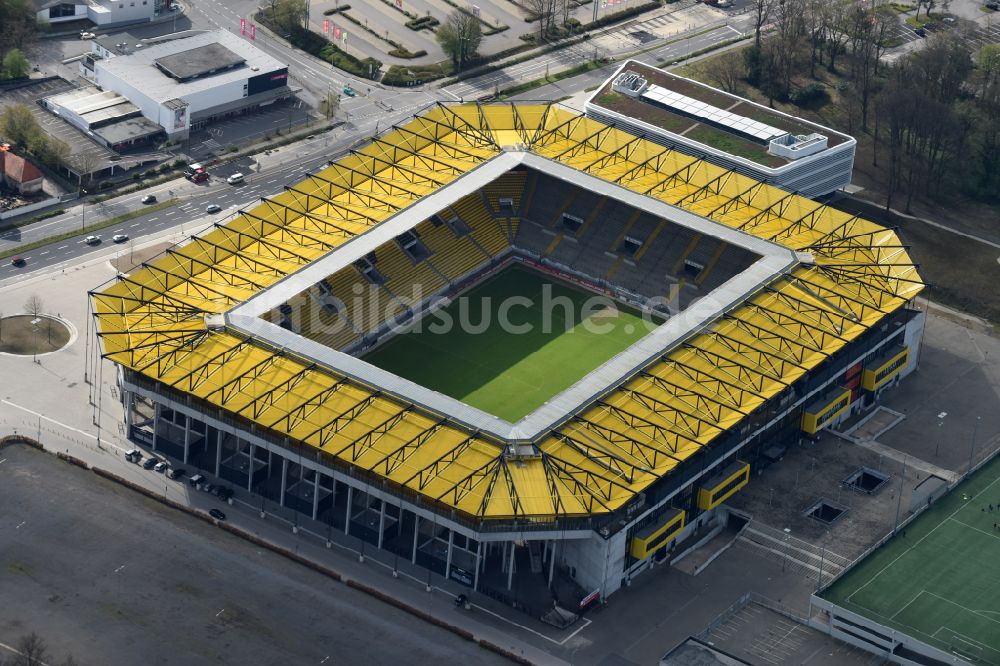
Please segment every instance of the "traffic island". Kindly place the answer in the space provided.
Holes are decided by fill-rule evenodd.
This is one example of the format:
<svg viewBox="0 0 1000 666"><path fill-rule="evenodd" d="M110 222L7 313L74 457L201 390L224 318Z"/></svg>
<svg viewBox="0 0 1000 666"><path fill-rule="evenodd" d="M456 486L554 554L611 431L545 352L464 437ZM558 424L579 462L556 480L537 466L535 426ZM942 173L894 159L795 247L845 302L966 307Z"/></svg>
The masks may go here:
<svg viewBox="0 0 1000 666"><path fill-rule="evenodd" d="M20 314L15 316L0 317L0 353L27 356L50 353L61 350L68 345L72 337L72 331L67 323L56 317L45 315L37 315Z"/></svg>

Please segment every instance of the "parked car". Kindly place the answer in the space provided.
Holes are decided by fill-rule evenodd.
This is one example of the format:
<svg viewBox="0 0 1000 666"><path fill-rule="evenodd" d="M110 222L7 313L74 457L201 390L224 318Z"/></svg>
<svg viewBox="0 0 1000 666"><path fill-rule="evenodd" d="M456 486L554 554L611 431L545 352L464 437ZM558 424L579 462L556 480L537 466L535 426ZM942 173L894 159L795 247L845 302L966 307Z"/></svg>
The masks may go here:
<svg viewBox="0 0 1000 666"><path fill-rule="evenodd" d="M227 501L234 496L234 492L231 488L227 487L220 487L218 490L217 495L222 501Z"/></svg>
<svg viewBox="0 0 1000 666"><path fill-rule="evenodd" d="M152 194L148 194L141 198L141 203L146 204L152 204L157 202L156 196Z"/></svg>
<svg viewBox="0 0 1000 666"><path fill-rule="evenodd" d="M164 461L158 461L154 467L154 471L162 473L167 469L167 463Z"/></svg>
<svg viewBox="0 0 1000 666"><path fill-rule="evenodd" d="M167 473L167 478L174 480L179 479L187 475L187 470L183 468L171 468Z"/></svg>
<svg viewBox="0 0 1000 666"><path fill-rule="evenodd" d="M206 479L202 474L195 474L188 479L189 483L191 487L195 487Z"/></svg>
<svg viewBox="0 0 1000 666"><path fill-rule="evenodd" d="M126 234L116 234L112 237L113 243L121 243L127 241L130 237Z"/></svg>
<svg viewBox="0 0 1000 666"><path fill-rule="evenodd" d="M209 511L209 515L213 518L221 521L226 520L226 516L224 512L214 508Z"/></svg>
<svg viewBox="0 0 1000 666"><path fill-rule="evenodd" d="M150 457L144 461L142 465L144 469L149 470L154 468L158 461L155 457Z"/></svg>
<svg viewBox="0 0 1000 666"><path fill-rule="evenodd" d="M127 461L134 462L138 462L142 457L141 452L136 449L131 449L125 453L125 457Z"/></svg>
<svg viewBox="0 0 1000 666"><path fill-rule="evenodd" d="M948 16L942 19L944 23L952 24L956 23L956 19L954 17Z"/></svg>
<svg viewBox="0 0 1000 666"><path fill-rule="evenodd" d="M211 204L206 207L205 212L211 214L217 213L222 210L220 206L216 204Z"/></svg>
<svg viewBox="0 0 1000 666"><path fill-rule="evenodd" d="M17 255L11 258L11 265L18 267L25 265L26 260L23 256Z"/></svg>
<svg viewBox="0 0 1000 666"><path fill-rule="evenodd" d="M926 34L926 30L922 27L919 27L914 30L915 34L921 38L925 38L927 33Z"/></svg>
<svg viewBox="0 0 1000 666"><path fill-rule="evenodd" d="M95 245L101 243L101 237L98 235L90 235L84 238L84 242L89 245Z"/></svg>
<svg viewBox="0 0 1000 666"><path fill-rule="evenodd" d="M90 40L96 37L96 33L85 31L80 32L80 40Z"/></svg>
<svg viewBox="0 0 1000 666"><path fill-rule="evenodd" d="M234 173L227 178L227 183L231 185L243 183L245 178L243 173Z"/></svg>

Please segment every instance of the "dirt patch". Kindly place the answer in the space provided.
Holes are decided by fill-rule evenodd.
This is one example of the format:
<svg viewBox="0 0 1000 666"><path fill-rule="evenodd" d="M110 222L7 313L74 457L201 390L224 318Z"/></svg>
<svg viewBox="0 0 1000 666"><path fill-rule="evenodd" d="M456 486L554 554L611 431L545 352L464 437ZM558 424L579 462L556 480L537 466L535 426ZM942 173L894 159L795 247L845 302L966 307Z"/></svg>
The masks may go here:
<svg viewBox="0 0 1000 666"><path fill-rule="evenodd" d="M0 319L0 352L22 355L28 355L54 352L66 346L71 336L71 332L67 326L54 317L42 316L36 318L30 315L16 315Z"/></svg>

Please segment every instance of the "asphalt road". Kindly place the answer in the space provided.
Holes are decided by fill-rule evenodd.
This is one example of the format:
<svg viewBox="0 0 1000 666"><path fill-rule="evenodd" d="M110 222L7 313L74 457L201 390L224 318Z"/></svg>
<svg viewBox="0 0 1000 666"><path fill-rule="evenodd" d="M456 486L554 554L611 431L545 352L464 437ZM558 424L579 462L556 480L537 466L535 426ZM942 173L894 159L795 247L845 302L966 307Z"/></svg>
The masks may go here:
<svg viewBox="0 0 1000 666"><path fill-rule="evenodd" d="M27 632L36 631L46 641L57 664L70 652L79 664L289 665L322 664L504 664L509 662L444 630L209 525L40 452L18 445L0 450L0 591L0 643L11 645ZM172 494L185 492L188 485L163 479Z"/></svg>
<svg viewBox="0 0 1000 666"><path fill-rule="evenodd" d="M22 280L42 272L54 272L80 261L87 255L106 250L112 236L121 233L129 235L133 241L174 228L196 230L214 222L224 221L240 209L254 204L261 198L282 192L285 185L294 183L308 173L318 170L327 161L339 157L360 139L406 119L432 99L423 92L408 97L409 104L398 106L367 104L357 116L336 130L278 149L274 154L259 157L264 166L258 171L254 160L247 158L208 170L212 177L207 185L194 186L181 179L100 204L86 206L86 211L69 213L32 225L0 233L0 250L14 249L19 245L79 229L80 233L73 237L24 252L25 266L14 266L9 259L0 262L0 282ZM155 194L161 202L171 197L171 190L181 201L179 205L147 214L97 232L83 230L84 219L107 218L142 208L141 197L148 193ZM237 171L247 174L246 184L238 186L225 185L225 177ZM103 243L88 246L82 241L89 234L101 234ZM205 214L208 204L217 204L224 210L212 215Z"/></svg>
<svg viewBox="0 0 1000 666"><path fill-rule="evenodd" d="M113 234L128 234L133 241L175 227L192 224L191 229L226 219L242 207L254 204L260 197L280 193L284 185L319 167L328 159L324 156L313 156L307 159L269 170L264 173L249 175L248 182L241 186L226 185L224 179L233 169L227 168L218 171L210 184L181 197L180 205L150 213L98 231L81 231L77 236L24 252L25 265L19 267L6 260L0 267L0 281L10 278L24 278L43 270L51 272L80 261L86 255L106 249ZM63 233L68 225L82 225L82 215L60 216L27 228L19 242L31 242L33 236L43 237ZM148 191L142 191L106 208L109 218L127 210L141 209L140 197ZM169 184L150 189L162 200L169 198ZM100 234L103 242L88 246L83 239L90 234ZM204 210L210 204L220 205L222 211L211 216ZM15 229L2 236L8 241L19 232ZM99 206L88 206L92 215L99 210Z"/></svg>
<svg viewBox="0 0 1000 666"><path fill-rule="evenodd" d="M497 88L502 89L544 77L547 72L553 74L562 69L579 65L595 57L595 47L588 42L583 42L526 62L451 85L440 90L446 98L455 100L462 99L468 101L493 93ZM741 35L740 31L727 25L721 25L715 28L688 38L677 40L635 58L656 66L671 62L687 55L733 39ZM607 68L599 75L593 72L566 80L565 86L572 94L592 85L591 81L602 81L615 67L620 66L620 62L613 67ZM529 91L528 99L541 99L532 96Z"/></svg>

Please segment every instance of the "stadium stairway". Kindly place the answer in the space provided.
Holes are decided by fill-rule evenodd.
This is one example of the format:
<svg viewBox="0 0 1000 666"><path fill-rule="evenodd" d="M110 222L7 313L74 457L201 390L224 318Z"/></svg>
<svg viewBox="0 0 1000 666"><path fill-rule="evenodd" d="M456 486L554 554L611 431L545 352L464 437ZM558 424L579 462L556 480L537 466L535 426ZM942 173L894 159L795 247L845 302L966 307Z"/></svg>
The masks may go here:
<svg viewBox="0 0 1000 666"><path fill-rule="evenodd" d="M817 580L822 572L823 581L829 581L845 569L851 564L851 560L828 549L824 549L763 524L752 521L737 539L737 543L743 548L773 561L781 562L783 566L798 571L810 579Z"/></svg>
<svg viewBox="0 0 1000 666"><path fill-rule="evenodd" d="M667 225L667 221L660 219L657 225L642 246L636 253L634 259L637 262L641 260L651 246L654 245L656 240L663 230Z"/></svg>
<svg viewBox="0 0 1000 666"><path fill-rule="evenodd" d="M538 181L539 177L537 172L531 171L528 175L526 180L524 193L520 201L520 205L518 211L522 216L526 210L530 209L531 204Z"/></svg>
<svg viewBox="0 0 1000 666"><path fill-rule="evenodd" d="M500 198L509 198L513 200L515 212L519 210L521 196L525 191L526 181L528 176L526 171L509 171L487 185L482 189L481 193L491 212L496 216L501 215Z"/></svg>
<svg viewBox="0 0 1000 666"><path fill-rule="evenodd" d="M625 237L630 231L643 212L643 210L635 209L632 215L626 222L623 228L614 241L608 249L613 252L618 252L623 242Z"/></svg>

